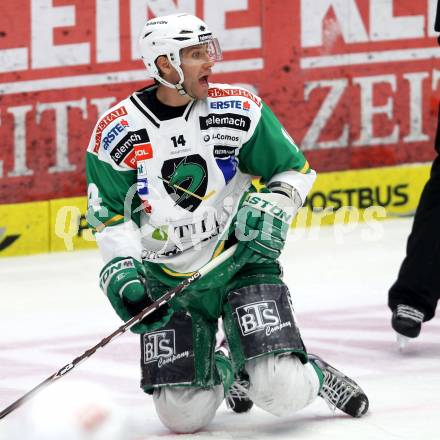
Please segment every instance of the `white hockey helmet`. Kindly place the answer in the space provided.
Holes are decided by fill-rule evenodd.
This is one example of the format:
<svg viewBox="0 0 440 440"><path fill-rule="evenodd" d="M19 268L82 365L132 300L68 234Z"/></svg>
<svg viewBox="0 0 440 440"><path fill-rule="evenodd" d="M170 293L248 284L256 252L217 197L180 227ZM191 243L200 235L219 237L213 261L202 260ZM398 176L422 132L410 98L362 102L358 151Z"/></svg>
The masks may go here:
<svg viewBox="0 0 440 440"><path fill-rule="evenodd" d="M186 13L180 13L171 15L158 17L148 20L142 30L140 37L140 50L143 61L150 76L154 78L165 86L172 88L176 88L182 96L186 93L182 85L184 79L184 75L181 68L180 49L203 44L208 44L208 51L211 61L217 61L221 59L221 50L217 38L214 37L206 24L199 18ZM155 62L159 56L166 56L171 64L179 74L179 81L176 85L171 83L162 78Z"/></svg>

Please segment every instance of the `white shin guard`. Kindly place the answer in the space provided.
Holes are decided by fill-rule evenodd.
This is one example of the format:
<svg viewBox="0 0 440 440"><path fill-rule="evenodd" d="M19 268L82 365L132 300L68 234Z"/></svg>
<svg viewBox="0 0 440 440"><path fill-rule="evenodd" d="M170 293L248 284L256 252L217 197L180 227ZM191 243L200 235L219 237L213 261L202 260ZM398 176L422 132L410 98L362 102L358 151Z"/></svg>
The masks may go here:
<svg viewBox="0 0 440 440"><path fill-rule="evenodd" d="M167 428L176 433L192 433L198 431L209 423L213 418L224 397L223 388L221 385L206 389L190 387L162 387L155 390L153 395L156 411L161 421Z"/></svg>
<svg viewBox="0 0 440 440"><path fill-rule="evenodd" d="M318 376L311 364L302 364L298 357L292 355L282 354L278 355L270 354L246 362L246 369L249 375L250 381L249 397L252 399L255 405L263 409L276 416L283 416L290 415L308 405L316 398L320 386Z"/></svg>

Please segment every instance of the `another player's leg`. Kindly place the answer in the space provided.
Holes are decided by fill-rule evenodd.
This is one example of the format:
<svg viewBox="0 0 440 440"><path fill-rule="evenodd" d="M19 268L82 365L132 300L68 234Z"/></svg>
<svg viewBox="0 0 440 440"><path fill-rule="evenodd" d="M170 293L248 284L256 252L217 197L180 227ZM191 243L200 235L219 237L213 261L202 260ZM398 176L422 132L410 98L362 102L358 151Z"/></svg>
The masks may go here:
<svg viewBox="0 0 440 440"><path fill-rule="evenodd" d="M424 313L416 308L405 304L398 304L394 309L392 313L392 327L397 333L405 338L414 338L418 337L421 331L422 323L424 319Z"/></svg>
<svg viewBox="0 0 440 440"><path fill-rule="evenodd" d="M440 157L437 157L432 166L431 176L424 189L417 209L411 233L408 239L406 256L401 266L397 280L390 289L389 294L388 304L392 312L392 328L401 336L407 338L414 338L419 335L424 321L428 321L434 316L438 300L440 296L440 271L436 270L440 257L440 237L438 233L438 223L440 216Z"/></svg>
<svg viewBox="0 0 440 440"><path fill-rule="evenodd" d="M440 239L438 233L438 220L440 216L440 156L437 156L432 165L430 178L424 188L417 209L411 233L408 239L406 256L401 266L397 280L389 291L389 306L392 311L392 327L397 332L400 348L404 347L410 339L419 336L423 322L429 320L434 316L440 294L440 274L437 268L437 263L440 257ZM440 155L440 106L439 104L437 127L435 142L435 149Z"/></svg>

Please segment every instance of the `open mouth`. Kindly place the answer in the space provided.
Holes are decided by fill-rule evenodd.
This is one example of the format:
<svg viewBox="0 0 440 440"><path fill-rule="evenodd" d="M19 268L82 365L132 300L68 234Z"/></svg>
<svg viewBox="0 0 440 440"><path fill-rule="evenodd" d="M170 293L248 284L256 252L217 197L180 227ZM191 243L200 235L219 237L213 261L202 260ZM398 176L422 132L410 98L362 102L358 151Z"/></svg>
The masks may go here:
<svg viewBox="0 0 440 440"><path fill-rule="evenodd" d="M204 86L208 87L208 75L206 75L199 78L199 83L203 86Z"/></svg>

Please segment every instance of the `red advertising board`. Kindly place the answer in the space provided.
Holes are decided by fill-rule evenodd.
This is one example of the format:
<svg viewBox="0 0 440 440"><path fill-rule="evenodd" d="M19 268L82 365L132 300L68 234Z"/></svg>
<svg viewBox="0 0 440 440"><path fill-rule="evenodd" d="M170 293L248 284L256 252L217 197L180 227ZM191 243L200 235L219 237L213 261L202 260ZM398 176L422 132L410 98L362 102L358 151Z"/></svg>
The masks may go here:
<svg viewBox="0 0 440 440"><path fill-rule="evenodd" d="M200 15L218 36L224 52L224 60L217 65L212 81L245 85L263 98L279 117L291 135L304 151L313 167L319 171L342 170L427 161L433 158L433 142L440 90L440 51L433 28L437 0L237 0L233 2L220 2L216 0L97 0L90 2L75 0L14 0L14 8L3 2L0 13L0 203L44 200L85 194L85 151L92 130L100 114L133 91L146 85L149 80L137 53L137 36L146 17L184 11Z"/></svg>

